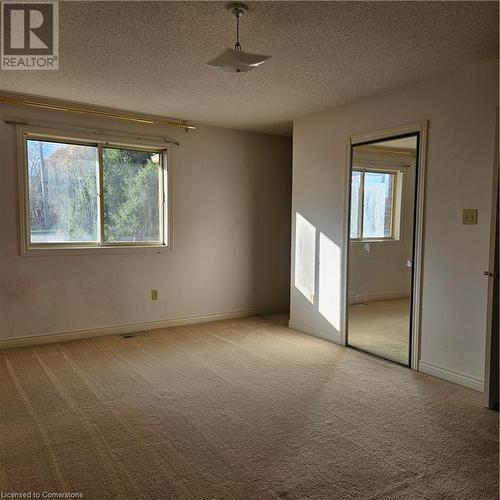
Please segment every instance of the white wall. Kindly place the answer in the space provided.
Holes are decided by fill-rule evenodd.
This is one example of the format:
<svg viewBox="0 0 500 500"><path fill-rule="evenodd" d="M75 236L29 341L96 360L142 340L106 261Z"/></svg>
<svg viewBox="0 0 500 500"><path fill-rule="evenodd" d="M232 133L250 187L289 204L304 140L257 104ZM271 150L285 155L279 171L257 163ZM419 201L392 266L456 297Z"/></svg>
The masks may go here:
<svg viewBox="0 0 500 500"><path fill-rule="evenodd" d="M266 309L287 306L289 299L290 198L291 194L291 138L201 126L194 132L121 123L26 109L2 106L0 110L0 221L0 339L163 320L262 308ZM173 252L54 256L20 256L15 128L2 122L7 117L101 128L153 135L168 135L177 139L182 145L172 147L169 164L172 172ZM159 302L150 301L151 288L159 289Z"/></svg>
<svg viewBox="0 0 500 500"><path fill-rule="evenodd" d="M368 98L355 103L296 120L294 124L292 214L300 213L337 247L341 248L347 174L346 157L346 140L349 136L429 119L423 278L422 328L420 358L427 371L478 387L483 379L486 315L487 280L482 273L488 267L490 218L496 106L498 102L498 61L492 61L460 72L432 79ZM316 280L330 283L333 321L327 319L318 306L321 296L312 305L294 286L295 263L292 258L291 325L299 329L339 341L340 295L340 251L338 257L333 265L336 272ZM461 208L479 208L479 220L476 226L461 225ZM292 228L292 256L294 256L294 228Z"/></svg>

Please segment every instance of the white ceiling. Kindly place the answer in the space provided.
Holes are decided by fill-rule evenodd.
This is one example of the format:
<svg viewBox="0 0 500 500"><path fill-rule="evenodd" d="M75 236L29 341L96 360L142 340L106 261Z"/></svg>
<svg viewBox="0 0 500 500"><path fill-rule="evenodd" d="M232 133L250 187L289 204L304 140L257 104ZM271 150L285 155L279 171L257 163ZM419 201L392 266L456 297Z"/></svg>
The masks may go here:
<svg viewBox="0 0 500 500"><path fill-rule="evenodd" d="M203 64L234 43L234 19L225 11L223 2L123 2L61 1L60 6L60 71L0 71L0 88L8 90L119 108L226 127L286 134L290 132L292 118L344 103L435 74L442 73L498 57L498 2L249 2L250 13L242 19L242 44L244 50L272 55L272 59L254 72L236 74L223 72Z"/></svg>
<svg viewBox="0 0 500 500"><path fill-rule="evenodd" d="M383 147L397 149L416 149L416 136L410 136L412 137L407 137L396 139L392 139L386 140L379 142L370 144L369 147Z"/></svg>

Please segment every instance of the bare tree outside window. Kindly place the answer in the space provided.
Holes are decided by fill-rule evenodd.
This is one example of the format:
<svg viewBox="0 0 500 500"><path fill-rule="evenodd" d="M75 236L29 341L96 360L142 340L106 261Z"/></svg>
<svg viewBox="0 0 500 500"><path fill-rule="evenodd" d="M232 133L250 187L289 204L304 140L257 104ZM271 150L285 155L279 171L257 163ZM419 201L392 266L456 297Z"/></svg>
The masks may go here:
<svg viewBox="0 0 500 500"><path fill-rule="evenodd" d="M39 243L72 242L88 242L97 241L97 205L98 201L97 188L97 148L93 146L79 145L33 140L28 140L28 171L31 241Z"/></svg>

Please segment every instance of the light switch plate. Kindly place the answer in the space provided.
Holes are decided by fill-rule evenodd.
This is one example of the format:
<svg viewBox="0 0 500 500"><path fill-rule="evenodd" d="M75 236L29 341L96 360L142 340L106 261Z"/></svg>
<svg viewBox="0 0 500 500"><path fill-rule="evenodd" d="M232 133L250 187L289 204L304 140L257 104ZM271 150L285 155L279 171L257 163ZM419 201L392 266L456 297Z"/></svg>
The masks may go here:
<svg viewBox="0 0 500 500"><path fill-rule="evenodd" d="M475 225L477 224L478 214L478 210L476 209L463 209L463 218L462 223L465 225Z"/></svg>
<svg viewBox="0 0 500 500"><path fill-rule="evenodd" d="M158 291L159 290L153 289L151 291L151 300L158 300L159 296Z"/></svg>

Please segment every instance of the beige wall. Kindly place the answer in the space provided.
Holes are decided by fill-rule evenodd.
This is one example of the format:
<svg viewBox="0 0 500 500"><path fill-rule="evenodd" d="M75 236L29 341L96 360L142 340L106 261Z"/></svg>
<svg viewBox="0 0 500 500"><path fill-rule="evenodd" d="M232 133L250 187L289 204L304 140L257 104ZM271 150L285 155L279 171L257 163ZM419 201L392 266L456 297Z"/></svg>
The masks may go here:
<svg viewBox="0 0 500 500"><path fill-rule="evenodd" d="M483 378L485 340L487 280L482 274L488 265L495 122L495 114L498 101L498 61L493 61L453 74L428 80L294 121L294 138L292 221L296 211L308 220L339 250L342 245L346 174L346 139L351 135L375 131L423 120L429 120L424 253L423 260L423 289L421 346L420 357L425 370L479 388ZM331 284L330 300L333 311L329 321L320 310L321 296L312 305L294 286L294 264L292 260L291 324L299 329L338 341L340 337L340 267L341 254L338 250L338 258L333 266L334 271L322 279ZM477 226L461 225L461 208L479 208L479 221ZM292 257L295 253L294 232L292 228Z"/></svg>
<svg viewBox="0 0 500 500"><path fill-rule="evenodd" d="M201 126L194 132L119 123L4 106L0 110L1 223L0 244L0 339L163 320L262 308L267 309L286 306L289 300L290 196L291 186L291 138ZM128 132L175 137L182 145L172 148L170 156L174 252L157 253L109 253L96 255L34 256L21 257L19 252L18 199L15 128L2 122L6 117L110 129ZM152 287L158 289L160 300L156 302L149 300Z"/></svg>

